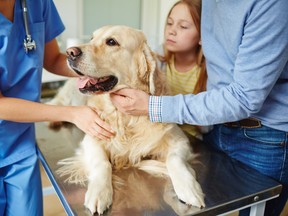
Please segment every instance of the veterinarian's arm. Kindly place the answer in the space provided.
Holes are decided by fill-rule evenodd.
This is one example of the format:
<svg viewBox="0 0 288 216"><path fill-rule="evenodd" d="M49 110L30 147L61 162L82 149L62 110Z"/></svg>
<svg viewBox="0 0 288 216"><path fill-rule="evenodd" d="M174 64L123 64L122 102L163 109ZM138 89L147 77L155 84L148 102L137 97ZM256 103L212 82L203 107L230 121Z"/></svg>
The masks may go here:
<svg viewBox="0 0 288 216"><path fill-rule="evenodd" d="M11 121L19 122L23 122L60 121L69 122L74 124L80 129L84 132L92 136L97 137L101 139L109 139L114 134L110 126L106 123L101 120L96 112L92 108L85 106L57 106L38 103L16 98L11 98L5 97L0 93L0 119Z"/></svg>
<svg viewBox="0 0 288 216"><path fill-rule="evenodd" d="M113 103L116 106L119 111L127 114L134 115L148 115L148 111L149 95L146 93L140 90L130 89L123 89L118 91L111 94L110 96Z"/></svg>
<svg viewBox="0 0 288 216"><path fill-rule="evenodd" d="M60 52L58 44L55 38L45 44L44 59L44 68L48 71L55 74L70 77L77 77L78 75L69 68L67 64L67 59L66 55Z"/></svg>

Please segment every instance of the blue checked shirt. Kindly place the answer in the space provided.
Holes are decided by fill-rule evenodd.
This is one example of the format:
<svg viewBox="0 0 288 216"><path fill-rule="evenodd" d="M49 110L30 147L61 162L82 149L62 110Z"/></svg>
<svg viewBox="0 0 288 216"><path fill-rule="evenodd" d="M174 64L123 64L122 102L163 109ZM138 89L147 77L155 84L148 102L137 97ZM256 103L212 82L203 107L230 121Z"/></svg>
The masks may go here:
<svg viewBox="0 0 288 216"><path fill-rule="evenodd" d="M161 98L162 98L161 96L157 97L159 96L150 96L149 101L149 112L150 120L153 122L162 122L161 110L162 108Z"/></svg>

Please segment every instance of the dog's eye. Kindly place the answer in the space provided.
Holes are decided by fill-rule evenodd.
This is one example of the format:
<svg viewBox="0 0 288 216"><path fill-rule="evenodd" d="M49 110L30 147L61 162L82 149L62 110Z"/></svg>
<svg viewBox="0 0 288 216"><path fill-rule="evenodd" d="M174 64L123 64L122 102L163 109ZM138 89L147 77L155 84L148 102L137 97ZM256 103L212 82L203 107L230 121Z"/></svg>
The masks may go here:
<svg viewBox="0 0 288 216"><path fill-rule="evenodd" d="M115 39L111 38L110 38L106 40L106 44L109 46L119 46L119 44Z"/></svg>

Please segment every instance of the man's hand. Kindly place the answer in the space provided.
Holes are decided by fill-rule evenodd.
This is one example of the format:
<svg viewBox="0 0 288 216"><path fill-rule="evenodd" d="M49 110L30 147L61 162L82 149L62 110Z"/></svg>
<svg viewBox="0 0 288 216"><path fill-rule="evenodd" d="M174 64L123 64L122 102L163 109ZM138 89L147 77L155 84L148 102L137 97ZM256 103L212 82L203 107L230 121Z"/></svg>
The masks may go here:
<svg viewBox="0 0 288 216"><path fill-rule="evenodd" d="M127 114L134 115L148 115L149 98L148 94L140 90L132 89L122 89L120 90L110 94L111 100L120 112Z"/></svg>

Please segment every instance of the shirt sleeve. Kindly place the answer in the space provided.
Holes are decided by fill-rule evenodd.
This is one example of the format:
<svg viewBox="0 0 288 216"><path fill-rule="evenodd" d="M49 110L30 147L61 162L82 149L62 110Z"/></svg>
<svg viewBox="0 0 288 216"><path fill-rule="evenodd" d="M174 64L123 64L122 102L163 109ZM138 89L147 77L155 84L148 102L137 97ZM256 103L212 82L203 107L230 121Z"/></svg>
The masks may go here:
<svg viewBox="0 0 288 216"><path fill-rule="evenodd" d="M44 11L45 29L45 43L50 41L55 38L63 32L65 28L63 23L58 12L54 3L52 0L44 0Z"/></svg>
<svg viewBox="0 0 288 216"><path fill-rule="evenodd" d="M160 96L150 96L149 99L149 115L151 122L162 122L162 118L161 114L162 108L162 97Z"/></svg>
<svg viewBox="0 0 288 216"><path fill-rule="evenodd" d="M287 0L271 1L257 1L252 9L244 24L242 40L239 46L238 54L233 62L234 66L233 72L227 71L223 71L223 76L228 73L232 73L233 81L227 85L194 95L190 94L188 95L162 96L158 102L157 109L150 108L156 99L151 100L151 104L149 104L150 119L154 121L171 122L182 124L185 123L197 125L208 125L221 123L230 121L234 121L248 117L259 112L281 74L285 69L288 58L288 32L287 28L288 24L287 10ZM153 115L160 116L154 119ZM231 59L226 59L225 61L231 61Z"/></svg>

